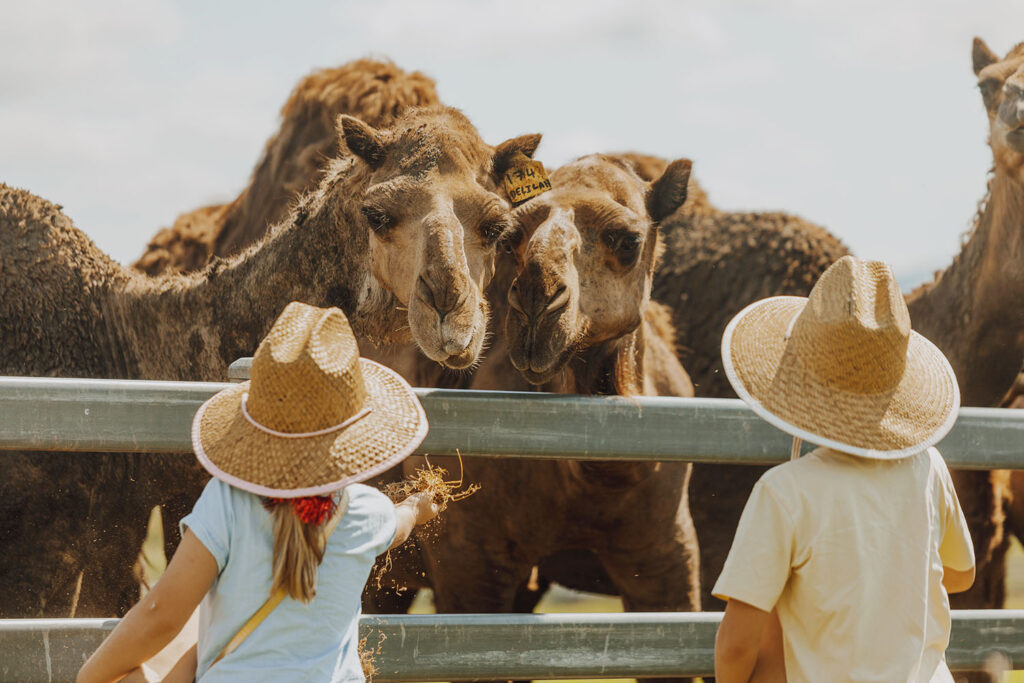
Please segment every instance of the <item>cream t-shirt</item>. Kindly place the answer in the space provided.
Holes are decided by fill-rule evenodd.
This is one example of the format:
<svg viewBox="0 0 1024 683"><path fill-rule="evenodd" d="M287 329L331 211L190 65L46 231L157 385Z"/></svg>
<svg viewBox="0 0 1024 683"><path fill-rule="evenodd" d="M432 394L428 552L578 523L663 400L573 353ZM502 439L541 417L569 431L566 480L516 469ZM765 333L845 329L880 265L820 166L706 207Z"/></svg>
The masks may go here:
<svg viewBox="0 0 1024 683"><path fill-rule="evenodd" d="M941 583L944 565L963 572L974 566L974 554L969 532L945 462L934 447L900 460L873 460L820 448L802 458L770 469L756 484L742 514L731 550L712 593L723 599L735 598L767 612L776 606L784 635L787 677L790 682L850 681L907 682L953 681L943 658L951 627L948 596Z"/></svg>

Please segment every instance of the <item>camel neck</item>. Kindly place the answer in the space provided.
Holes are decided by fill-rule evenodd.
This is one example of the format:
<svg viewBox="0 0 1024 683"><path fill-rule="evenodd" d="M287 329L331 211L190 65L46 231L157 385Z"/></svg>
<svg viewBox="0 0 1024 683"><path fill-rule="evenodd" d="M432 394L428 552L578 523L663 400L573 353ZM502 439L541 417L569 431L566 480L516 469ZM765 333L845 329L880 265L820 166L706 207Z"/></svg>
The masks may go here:
<svg viewBox="0 0 1024 683"><path fill-rule="evenodd" d="M1024 289L1024 186L997 169L990 185L990 190L973 230L953 263L932 282L919 288L907 297L914 328L937 345L949 359L959 381L964 405L992 406L1013 382L1024 355L1024 340L1019 333L1024 317L1024 301L1017 294Z"/></svg>
<svg viewBox="0 0 1024 683"><path fill-rule="evenodd" d="M286 220L271 229L266 237L251 248L229 259L217 259L201 272L186 276L170 276L153 279L135 278L120 297L121 324L135 351L142 377L213 380L225 377L226 366L237 357L254 354L260 340L289 301L297 300L317 306L339 306L350 318L356 311L358 295L366 277L367 236L347 209L344 198L352 195L356 188L346 188L326 179L320 189L301 198Z"/></svg>

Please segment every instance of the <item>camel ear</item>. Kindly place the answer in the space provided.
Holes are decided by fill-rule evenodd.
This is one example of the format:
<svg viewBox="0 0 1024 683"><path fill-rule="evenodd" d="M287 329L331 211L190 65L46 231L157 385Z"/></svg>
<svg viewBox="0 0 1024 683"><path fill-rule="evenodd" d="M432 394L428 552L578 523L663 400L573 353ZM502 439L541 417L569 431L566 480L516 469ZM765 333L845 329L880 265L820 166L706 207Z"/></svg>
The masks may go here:
<svg viewBox="0 0 1024 683"><path fill-rule="evenodd" d="M385 154L385 148L380 134L376 129L359 119L348 115L339 115L337 122L338 128L341 135L350 151L362 159L372 168L376 168L383 162Z"/></svg>
<svg viewBox="0 0 1024 683"><path fill-rule="evenodd" d="M495 178L500 179L508 169L517 153L523 153L527 158L532 158L541 141L542 134L529 134L507 140L496 147L493 162L493 174Z"/></svg>
<svg viewBox="0 0 1024 683"><path fill-rule="evenodd" d="M973 41L972 56L973 72L977 75L986 67L999 61L998 55L994 54L984 41L980 37L975 37Z"/></svg>
<svg viewBox="0 0 1024 683"><path fill-rule="evenodd" d="M685 203L687 196L687 188L693 162L687 159L678 159L669 164L662 175L652 183L647 193L646 202L648 213L655 222L660 222L669 216Z"/></svg>

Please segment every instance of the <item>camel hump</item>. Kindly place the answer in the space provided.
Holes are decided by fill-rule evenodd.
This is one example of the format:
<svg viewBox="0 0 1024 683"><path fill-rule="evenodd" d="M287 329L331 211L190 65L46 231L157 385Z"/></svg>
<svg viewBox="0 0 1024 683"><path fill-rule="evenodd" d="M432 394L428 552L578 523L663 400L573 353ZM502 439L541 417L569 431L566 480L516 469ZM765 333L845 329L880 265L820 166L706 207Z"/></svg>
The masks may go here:
<svg viewBox="0 0 1024 683"><path fill-rule="evenodd" d="M9 229L0 234L8 234L8 230L20 224L35 222L39 219L49 217L60 216L63 220L62 207L53 203L26 190L8 185L0 181L0 219Z"/></svg>
<svg viewBox="0 0 1024 683"><path fill-rule="evenodd" d="M418 71L406 72L389 60L359 59L340 66L318 70L304 77L295 87L281 110L281 118L286 121L298 117L316 114L321 111L354 116L375 127L387 125L409 108L440 104L434 80Z"/></svg>

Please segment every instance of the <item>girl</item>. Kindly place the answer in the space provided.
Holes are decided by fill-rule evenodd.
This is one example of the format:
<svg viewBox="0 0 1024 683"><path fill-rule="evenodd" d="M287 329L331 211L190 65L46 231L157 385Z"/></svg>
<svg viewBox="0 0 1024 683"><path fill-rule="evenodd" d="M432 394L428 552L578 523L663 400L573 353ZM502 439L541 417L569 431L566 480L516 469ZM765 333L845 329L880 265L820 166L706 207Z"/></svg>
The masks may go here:
<svg viewBox="0 0 1024 683"><path fill-rule="evenodd" d="M127 675L144 681L141 665L172 641L201 601L199 641L176 665L165 681L364 681L357 650L360 597L376 556L405 541L415 525L431 520L438 511L429 494L416 494L396 505L375 489L358 483L395 466L422 442L428 427L424 412L408 384L388 368L359 357L355 339L343 312L294 302L285 309L255 354L249 381L217 393L197 411L191 438L199 461L213 476L190 514L181 521L182 541L161 580L127 615L80 671L79 683L118 681Z"/></svg>

